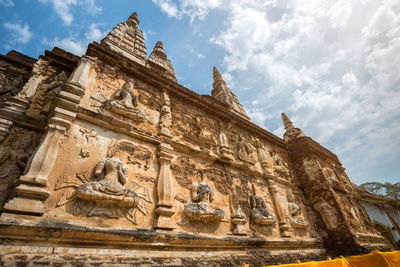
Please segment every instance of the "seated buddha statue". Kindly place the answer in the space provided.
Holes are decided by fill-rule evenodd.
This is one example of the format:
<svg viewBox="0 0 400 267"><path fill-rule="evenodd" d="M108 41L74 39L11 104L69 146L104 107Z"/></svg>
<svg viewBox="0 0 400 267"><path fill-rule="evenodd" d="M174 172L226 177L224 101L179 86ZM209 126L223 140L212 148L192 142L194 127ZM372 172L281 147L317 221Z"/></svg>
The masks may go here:
<svg viewBox="0 0 400 267"><path fill-rule="evenodd" d="M190 221L203 222L203 223L210 222L221 221L224 217L224 211L217 207L210 205L214 198L214 193L211 187L202 181L198 183L193 183L191 191L192 202L185 205L184 210L184 214L188 217Z"/></svg>
<svg viewBox="0 0 400 267"><path fill-rule="evenodd" d="M135 121L144 121L144 115L137 107L139 103L139 98L132 92L133 86L133 81L129 80L119 89L112 95L111 99L105 102L105 108L113 112L130 118Z"/></svg>
<svg viewBox="0 0 400 267"><path fill-rule="evenodd" d="M138 200L138 195L133 191L122 186L127 182L128 176L127 178L128 171L127 166L117 158L105 158L97 163L94 172L94 177L101 177L103 171L105 172L104 177L97 181L85 183L77 187L76 192L77 198L90 201L108 206L131 207L136 207Z"/></svg>
<svg viewBox="0 0 400 267"><path fill-rule="evenodd" d="M263 225L269 225L273 224L277 221L276 220L275 216L270 213L267 209L266 201L261 197L257 196L256 197L255 188L253 184L253 192L254 192L252 196L250 196L250 204L251 208L250 215L251 222L254 224Z"/></svg>

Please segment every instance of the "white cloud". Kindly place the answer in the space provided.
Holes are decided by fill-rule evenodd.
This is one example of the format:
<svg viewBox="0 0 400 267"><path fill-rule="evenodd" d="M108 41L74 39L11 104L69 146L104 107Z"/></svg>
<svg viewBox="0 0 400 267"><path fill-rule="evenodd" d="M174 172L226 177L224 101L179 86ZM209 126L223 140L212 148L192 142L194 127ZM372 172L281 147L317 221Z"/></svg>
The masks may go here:
<svg viewBox="0 0 400 267"><path fill-rule="evenodd" d="M70 11L71 7L77 5L77 1L75 0L38 0L42 3L47 4L52 4L53 7L55 11L60 17L66 26L71 24L73 20L73 16Z"/></svg>
<svg viewBox="0 0 400 267"><path fill-rule="evenodd" d="M43 39L42 43L49 45L53 47L54 46L61 48L76 55L80 56L84 54L86 49L86 47L83 41L75 38L73 37L69 37L62 39L58 39L58 37L57 37L53 40L51 40Z"/></svg>
<svg viewBox="0 0 400 267"><path fill-rule="evenodd" d="M84 38L80 38L76 36L71 36L66 38L60 39L56 37L54 40L43 39L42 42L47 45L59 47L67 51L80 56L84 54L86 50L88 43L95 41L100 41L107 33L106 31L102 31L99 27L103 25L94 23L89 26L89 31L84 34Z"/></svg>
<svg viewBox="0 0 400 267"><path fill-rule="evenodd" d="M204 19L207 15L210 9L220 7L223 2L222 0L180 0L176 1L168 0L151 0L160 7L160 9L170 17L173 17L179 19L185 15L189 16L192 23L196 19L200 19L200 20Z"/></svg>
<svg viewBox="0 0 400 267"><path fill-rule="evenodd" d="M8 7L13 7L15 5L13 1L14 0L0 0L0 4L1 4Z"/></svg>
<svg viewBox="0 0 400 267"><path fill-rule="evenodd" d="M85 12L86 12L93 15L99 14L102 12L102 8L96 5L96 0L87 0L78 2L77 0L40 0L38 1L44 4L51 4L56 13L57 13L65 25L70 26L74 18L72 14L71 9L79 4L79 5L83 7Z"/></svg>
<svg viewBox="0 0 400 267"><path fill-rule="evenodd" d="M25 23L24 25L17 23L6 22L3 26L8 30L9 30L14 42L25 44L29 42L31 39L33 35L31 31L30 33L29 26L29 25Z"/></svg>
<svg viewBox="0 0 400 267"><path fill-rule="evenodd" d="M81 5L86 9L87 13L94 15L97 15L101 13L102 11L102 7L96 5L96 0L86 0L82 3L81 1L80 5Z"/></svg>
<svg viewBox="0 0 400 267"><path fill-rule="evenodd" d="M159 6L161 10L165 13L170 17L178 18L182 16L181 15L179 11L178 13L178 7L174 4L170 2L172 1L166 0L152 0L155 4Z"/></svg>
<svg viewBox="0 0 400 267"><path fill-rule="evenodd" d="M107 31L102 31L100 30L102 29L98 28L104 24L92 23L89 27L89 31L86 33L85 34L86 41L89 42L95 41L98 42L107 35Z"/></svg>

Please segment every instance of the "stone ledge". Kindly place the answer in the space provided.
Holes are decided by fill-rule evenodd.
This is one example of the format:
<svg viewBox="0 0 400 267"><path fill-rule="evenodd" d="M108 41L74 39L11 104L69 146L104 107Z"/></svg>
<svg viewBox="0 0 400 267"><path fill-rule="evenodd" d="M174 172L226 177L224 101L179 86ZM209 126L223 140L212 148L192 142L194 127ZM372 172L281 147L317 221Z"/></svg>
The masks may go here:
<svg viewBox="0 0 400 267"><path fill-rule="evenodd" d="M153 248L174 248L187 250L196 249L206 249L209 251L222 249L237 250L241 250L249 248L256 249L270 249L274 250L279 249L319 249L323 250L322 243L313 238L309 239L285 239L281 238L273 239L267 239L263 238L227 236L220 237L181 232L175 233L165 233L150 229L111 229L78 225L70 222L53 220L41 218L36 220L28 220L13 218L6 218L2 217L0 220L0 238L10 240L22 240L49 244L75 244L97 246L107 245L107 247L130 247Z"/></svg>

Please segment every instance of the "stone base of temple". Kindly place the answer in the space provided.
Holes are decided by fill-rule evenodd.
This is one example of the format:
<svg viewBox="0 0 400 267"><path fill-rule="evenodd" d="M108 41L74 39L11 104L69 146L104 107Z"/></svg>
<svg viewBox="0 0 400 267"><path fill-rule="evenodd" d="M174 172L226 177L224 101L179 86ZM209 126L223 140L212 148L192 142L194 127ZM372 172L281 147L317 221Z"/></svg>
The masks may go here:
<svg viewBox="0 0 400 267"><path fill-rule="evenodd" d="M0 261L3 266L13 266L20 264L27 266L34 266L41 264L56 266L108 266L112 265L157 266L195 266L207 264L213 266L223 266L247 264L254 266L310 260L322 260L327 258L326 252L319 241L312 238L291 240L279 238L271 239L266 239L259 237L215 236L190 233L178 233L162 231L141 229L107 229L96 227L79 226L72 223L50 220L42 218L34 220L28 216L9 215L3 214L0 220L0 237L2 241L0 247Z"/></svg>

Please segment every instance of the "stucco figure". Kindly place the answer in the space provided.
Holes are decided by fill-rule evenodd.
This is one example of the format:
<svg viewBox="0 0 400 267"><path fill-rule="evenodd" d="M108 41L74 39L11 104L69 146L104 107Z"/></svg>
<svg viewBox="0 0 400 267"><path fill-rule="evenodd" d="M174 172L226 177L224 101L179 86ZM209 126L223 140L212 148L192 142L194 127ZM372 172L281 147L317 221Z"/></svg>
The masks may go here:
<svg viewBox="0 0 400 267"><path fill-rule="evenodd" d="M139 103L139 98L132 92L133 86L133 81L129 80L119 89L112 95L111 99L106 101L105 108L115 113L125 116L134 120L135 121L144 121L144 115L137 107Z"/></svg>
<svg viewBox="0 0 400 267"><path fill-rule="evenodd" d="M214 192L212 188L203 181L192 184L191 195L193 202L186 204L184 210L184 214L192 221L196 221L205 223L208 222L214 222L221 221L224 217L224 211L217 207L211 205L211 203L214 199Z"/></svg>

